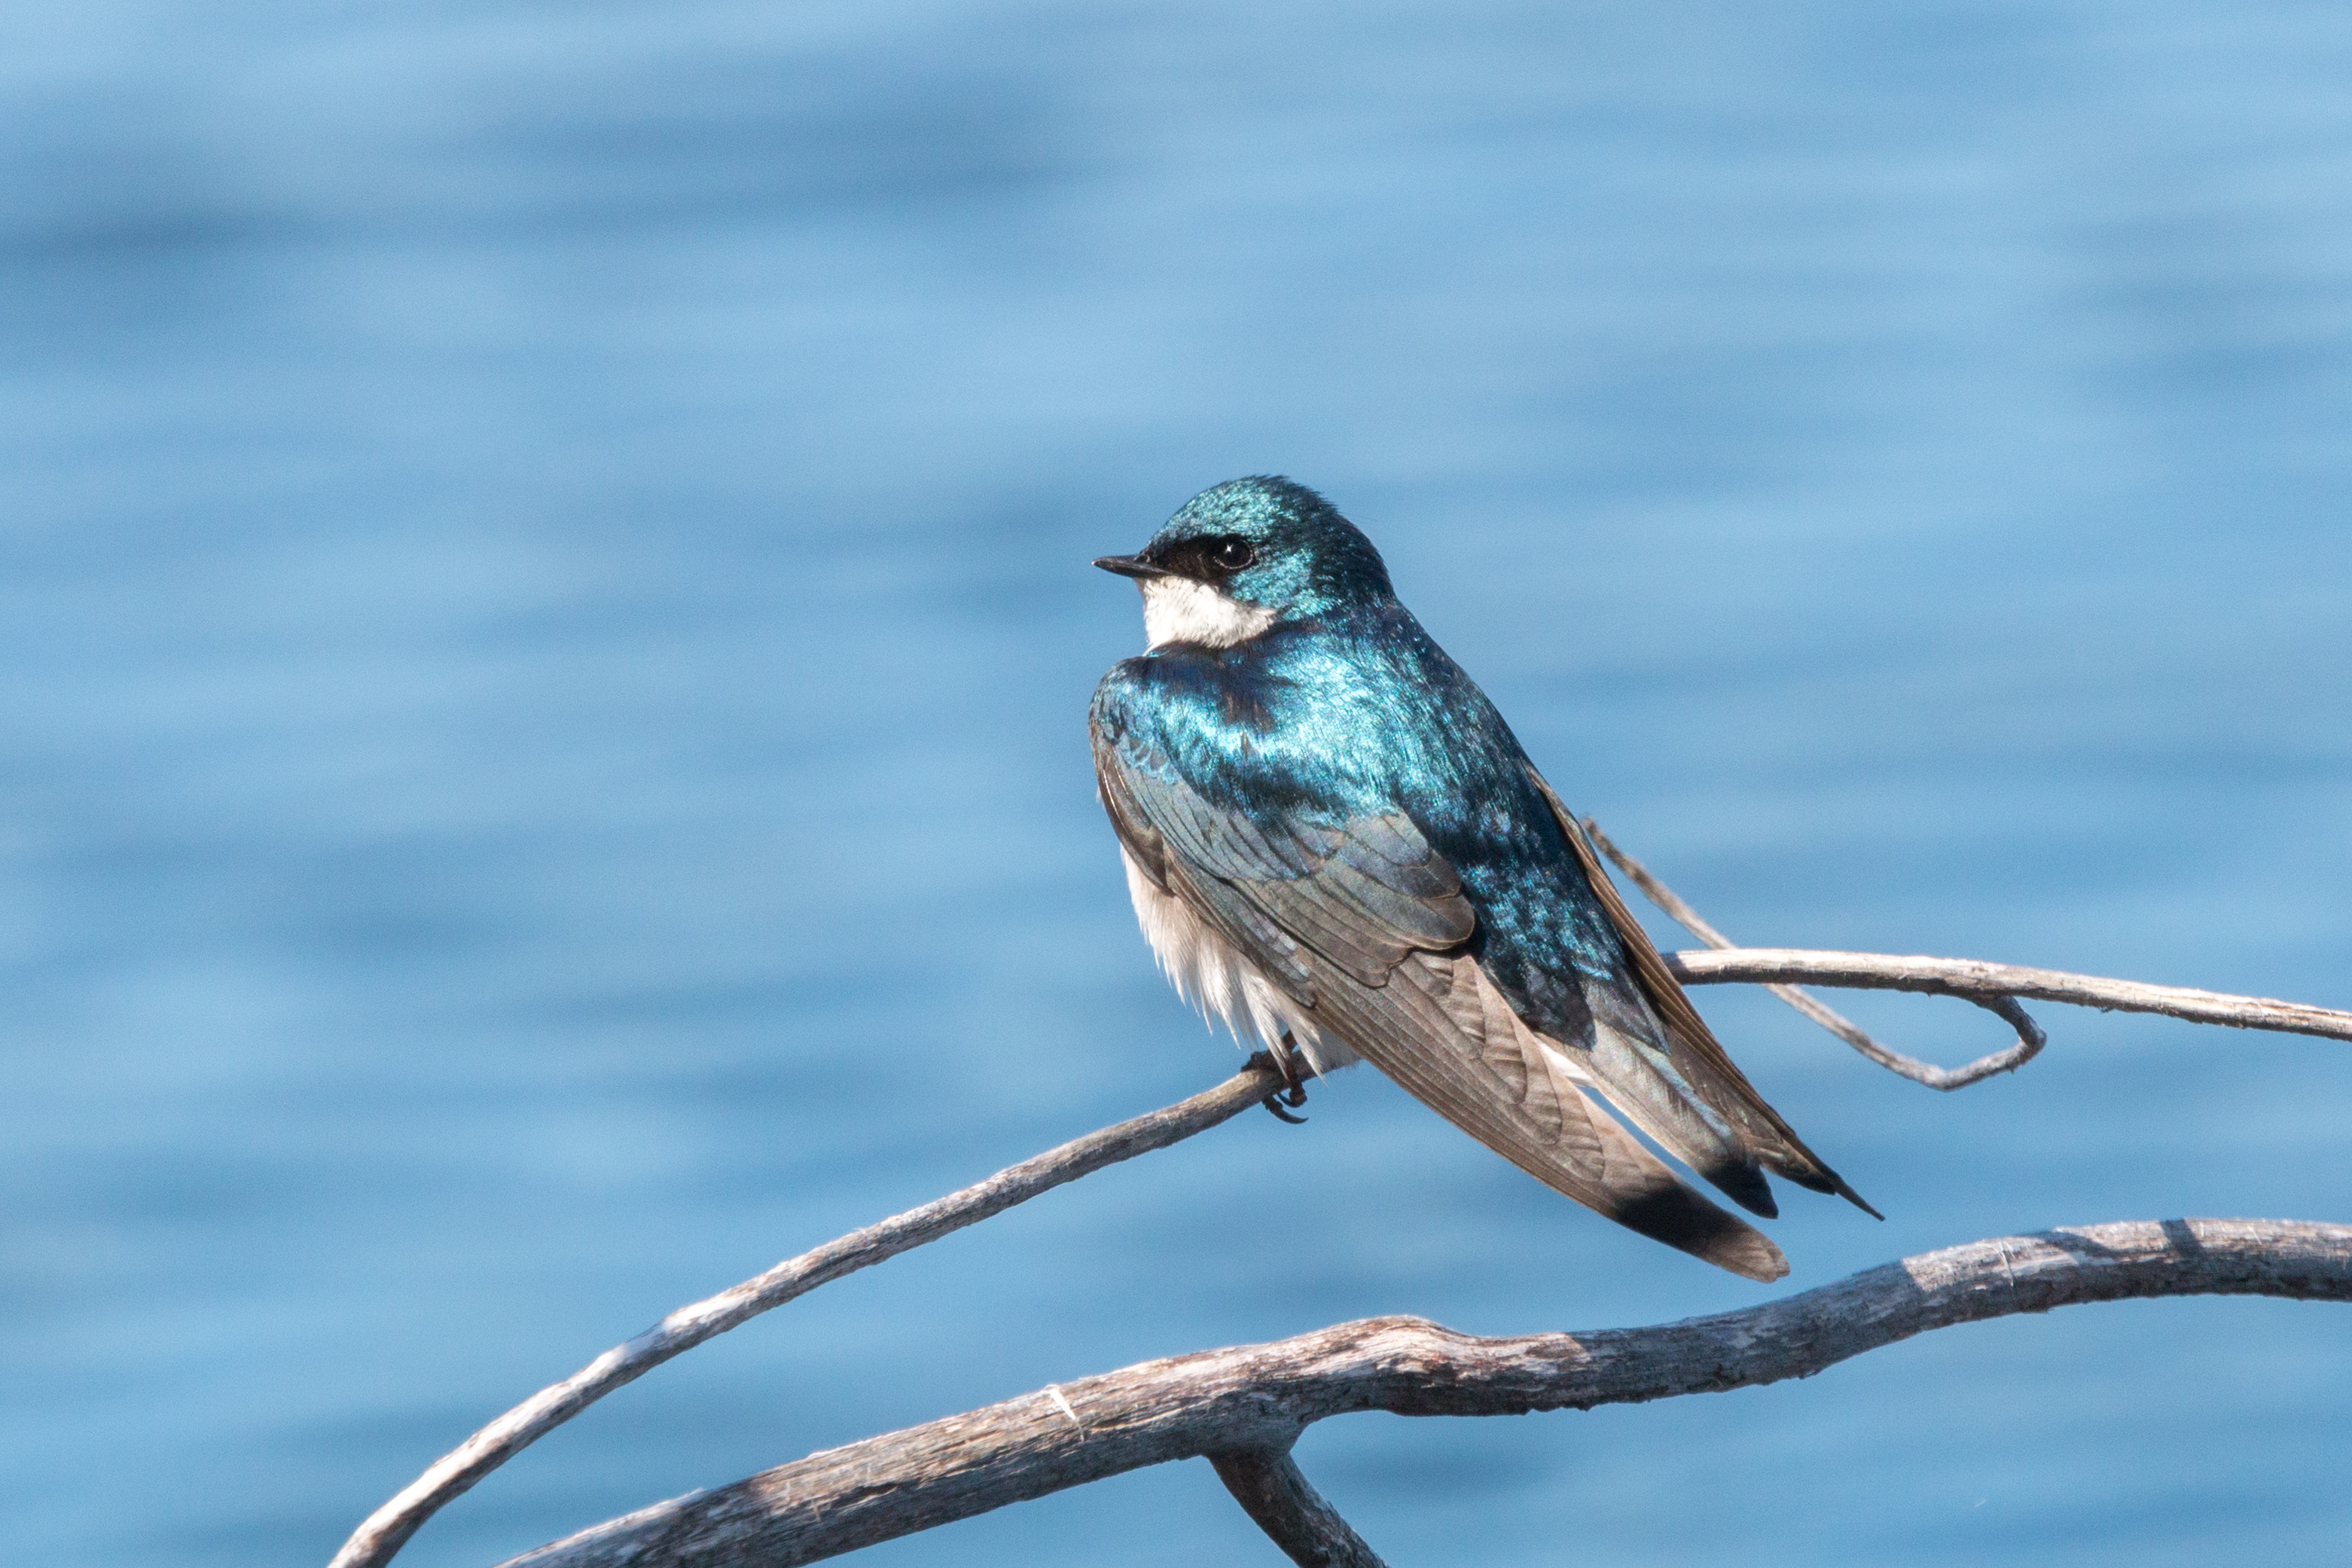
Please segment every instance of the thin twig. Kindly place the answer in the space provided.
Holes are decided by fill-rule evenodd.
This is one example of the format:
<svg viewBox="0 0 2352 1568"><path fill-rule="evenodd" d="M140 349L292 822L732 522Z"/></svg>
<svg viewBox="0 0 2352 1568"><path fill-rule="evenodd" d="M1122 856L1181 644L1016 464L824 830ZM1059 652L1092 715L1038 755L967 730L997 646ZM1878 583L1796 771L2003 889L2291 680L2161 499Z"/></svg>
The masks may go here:
<svg viewBox="0 0 2352 1568"><path fill-rule="evenodd" d="M2020 1067L2038 1054L2047 1043L2047 1036L2011 997L1966 997L2001 1016L2018 1031L2018 1043L1955 1068L1944 1068L1891 1048L1796 984L1776 984L1766 986L1769 993L1878 1065L1906 1079L1942 1091L1955 1090ZM1582 818L1587 836L1655 906L1712 949L1729 950L1736 946L1643 865L1611 841L1591 816Z"/></svg>
<svg viewBox="0 0 2352 1568"><path fill-rule="evenodd" d="M814 1455L728 1486L669 1500L509 1561L510 1568L787 1568L1159 1462L1244 1449L1286 1451L1307 1425L1337 1415L1376 1409L1415 1415L1486 1415L1638 1402L1804 1377L1851 1357L1937 1328L2090 1301L2201 1294L2258 1295L2352 1302L2352 1226L2289 1221L2179 1220L2111 1224L1983 1241L1907 1258L1780 1300L1738 1311L1643 1329L1482 1339L1409 1317L1345 1323L1285 1341L1160 1359L1059 1386L1083 1420L1082 1433L1043 1392Z"/></svg>
<svg viewBox="0 0 2352 1568"><path fill-rule="evenodd" d="M539 1392L476 1433L370 1516L339 1551L330 1568L373 1568L387 1562L433 1513L525 1447L593 1403L681 1352L817 1287L959 1230L1096 1170L1181 1141L1228 1120L1283 1087L1280 1076L1262 1053L1225 1083L1171 1106L1087 1135L1012 1166L984 1181L803 1253L717 1295L678 1309L639 1335L608 1351L574 1374Z"/></svg>
<svg viewBox="0 0 2352 1568"><path fill-rule="evenodd" d="M2149 1013L2207 1024L2352 1040L2352 1013L2298 1003L1996 963L1977 960L1812 950L1756 948L1713 951L1691 950L1665 955L1669 966L1685 984L1780 983L1795 979L1832 987L1899 990L1950 995L1979 1002L2000 996L2057 1002L2110 1011Z"/></svg>
<svg viewBox="0 0 2352 1568"><path fill-rule="evenodd" d="M1261 1529L1301 1568L1387 1568L1382 1560L1307 1481L1287 1451L1260 1448L1215 1453L1208 1456L1221 1481Z"/></svg>
<svg viewBox="0 0 2352 1568"><path fill-rule="evenodd" d="M1736 946L1638 861L1616 846L1601 829L1595 817L1586 816L1580 820L1587 836L1639 889L1656 907L1711 948L1728 949Z"/></svg>
<svg viewBox="0 0 2352 1568"><path fill-rule="evenodd" d="M1904 1054L1885 1045L1799 986L1776 984L1765 989L1868 1058L1897 1075L1941 1091L1952 1091L2018 1068L2039 1054L2047 1043L2047 1035L2012 997L1968 995L1961 998L2002 1016L2018 1033L2017 1043L1954 1068L1946 1068Z"/></svg>

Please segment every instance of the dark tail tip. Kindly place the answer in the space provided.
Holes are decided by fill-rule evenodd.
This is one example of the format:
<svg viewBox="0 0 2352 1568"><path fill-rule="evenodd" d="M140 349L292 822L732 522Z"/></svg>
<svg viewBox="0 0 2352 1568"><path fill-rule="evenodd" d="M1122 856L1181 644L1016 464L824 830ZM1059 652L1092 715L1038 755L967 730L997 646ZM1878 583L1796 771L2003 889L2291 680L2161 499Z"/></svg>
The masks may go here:
<svg viewBox="0 0 2352 1568"><path fill-rule="evenodd" d="M1786 1278L1790 1268L1781 1249L1759 1231L1677 1183L1670 1183L1628 1199L1609 1211L1611 1218L1636 1231L1729 1271L1765 1284Z"/></svg>
<svg viewBox="0 0 2352 1568"><path fill-rule="evenodd" d="M1777 1201L1761 1169L1751 1161L1736 1163L1727 1162L1698 1169L1699 1173L1706 1181L1750 1213L1765 1218L1778 1218Z"/></svg>
<svg viewBox="0 0 2352 1568"><path fill-rule="evenodd" d="M1837 1173L1817 1161L1801 1165L1792 1161L1774 1161L1766 1156L1774 1172L1795 1184L1815 1192L1843 1197L1874 1218L1884 1221L1885 1216L1858 1193Z"/></svg>

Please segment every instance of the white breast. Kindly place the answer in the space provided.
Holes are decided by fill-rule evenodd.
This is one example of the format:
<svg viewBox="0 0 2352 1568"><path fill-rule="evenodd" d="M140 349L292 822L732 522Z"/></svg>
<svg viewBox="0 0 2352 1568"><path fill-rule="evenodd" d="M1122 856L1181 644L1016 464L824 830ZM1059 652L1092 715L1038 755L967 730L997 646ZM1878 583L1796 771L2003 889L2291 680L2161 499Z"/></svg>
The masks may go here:
<svg viewBox="0 0 2352 1568"><path fill-rule="evenodd" d="M1245 958L1178 898L1157 887L1122 847L1121 857L1138 920L1161 967L1181 996L1209 1017L1221 1019L1238 1039L1247 1026L1271 1051L1287 1030L1312 1069L1318 1074L1355 1062L1358 1056L1341 1041L1320 1032L1309 1014L1275 986Z"/></svg>
<svg viewBox="0 0 2352 1568"><path fill-rule="evenodd" d="M1262 606L1244 605L1199 582L1185 577L1169 576L1143 580L1141 584L1148 644L1152 649L1171 642L1189 642L1213 647L1229 647L1260 635L1274 624L1275 611Z"/></svg>

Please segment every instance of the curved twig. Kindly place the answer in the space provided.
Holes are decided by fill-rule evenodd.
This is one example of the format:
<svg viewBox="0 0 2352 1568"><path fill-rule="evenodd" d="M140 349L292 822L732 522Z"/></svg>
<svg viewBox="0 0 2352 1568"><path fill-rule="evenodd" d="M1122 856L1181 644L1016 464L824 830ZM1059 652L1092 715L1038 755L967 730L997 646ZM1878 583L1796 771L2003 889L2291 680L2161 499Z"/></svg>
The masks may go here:
<svg viewBox="0 0 2352 1568"><path fill-rule="evenodd" d="M1963 959L1774 948L1692 950L1665 954L1669 966L1685 984L1802 982L1844 988L1889 989L1952 995L1974 1001L1999 996L2057 1002L2105 1010L2148 1013L2207 1024L2352 1040L2352 1013L2303 1004Z"/></svg>
<svg viewBox="0 0 2352 1568"><path fill-rule="evenodd" d="M1489 1339L1465 1335L1420 1319L1385 1318L1346 1323L1284 1341L1150 1362L808 1457L725 1487L677 1498L510 1560L505 1568L770 1568L806 1563L1154 1463L1241 1449L1286 1451L1307 1424L1366 1409L1412 1415L1484 1415L1636 1402L1766 1384L1817 1373L1845 1359L1937 1328L2090 1301L2196 1294L2239 1294L2352 1301L2352 1226L2287 1221L2178 1220L2111 1224L1981 1241L1901 1260L1763 1306L1649 1328Z"/></svg>
<svg viewBox="0 0 2352 1568"><path fill-rule="evenodd" d="M1957 1068L1948 1069L1898 1055L1895 1060L1885 1063L1890 1069L1934 1089L1949 1092L2020 1067L2038 1055L2047 1044L2047 1035L2012 996L1964 998L2000 1016L2019 1033L2016 1045L1986 1055Z"/></svg>
<svg viewBox="0 0 2352 1568"><path fill-rule="evenodd" d="M673 1311L650 1329L608 1351L571 1377L543 1389L478 1431L370 1516L338 1552L330 1568L373 1568L387 1562L432 1514L528 1446L595 1401L679 1353L811 1289L967 1226L1098 1169L1181 1141L1232 1118L1282 1088L1283 1079L1262 1052L1228 1081L1181 1102L1080 1138L1003 1170L986 1180L803 1253L725 1291Z"/></svg>
<svg viewBox="0 0 2352 1568"><path fill-rule="evenodd" d="M2005 1019L2018 1033L2018 1043L1954 1068L1944 1068L1893 1049L1796 984L1775 984L1766 986L1772 994L1878 1065L1926 1087L1949 1092L2022 1066L2043 1049L2048 1037L2011 997L1966 997ZM1643 865L1607 837L1594 818L1587 816L1582 824L1589 837L1655 906L1712 949L1727 950L1736 946Z"/></svg>
<svg viewBox="0 0 2352 1568"><path fill-rule="evenodd" d="M2017 1003L2021 996L2111 1010L2148 1012L2205 1023L2352 1040L2352 1014L2294 1003L1963 960L1805 950L1738 948L1641 863L1610 840L1593 817L1581 819L1587 836L1654 905L1713 950L1665 954L1667 963L1685 984L1733 982L1761 984L1773 994L1874 1061L1907 1079L1941 1090L1956 1089L2021 1066L2042 1051L2048 1037ZM2018 1030L2018 1043L1956 1068L1942 1068L1890 1048L1801 988L1794 981L1846 988L1898 989L1956 996L1994 1012Z"/></svg>

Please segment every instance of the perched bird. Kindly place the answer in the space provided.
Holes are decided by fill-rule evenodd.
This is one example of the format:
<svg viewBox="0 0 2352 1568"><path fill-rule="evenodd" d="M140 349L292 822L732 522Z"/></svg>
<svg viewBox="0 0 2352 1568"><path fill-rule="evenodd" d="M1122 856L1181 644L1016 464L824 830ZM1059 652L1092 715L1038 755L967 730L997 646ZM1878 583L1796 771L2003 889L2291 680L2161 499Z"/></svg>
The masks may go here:
<svg viewBox="0 0 2352 1568"><path fill-rule="evenodd" d="M1801 1142L1730 1061L1616 893L1578 823L1538 773L1490 700L1401 605L1371 542L1317 492L1279 477L1227 481L1191 500L1138 553L1093 563L1139 584L1150 650L1110 669L1092 700L1090 729L1100 797L1116 831L1136 912L1162 968L1187 1000L1261 1038L1287 1075L1297 1058L1317 1073L1364 1058L1447 1119L1554 1189L1633 1229L1746 1277L1769 1282L1789 1271L1775 1244L1685 1184L1595 1102L1601 1100L1747 1210L1777 1214L1765 1170L1874 1211Z"/></svg>

